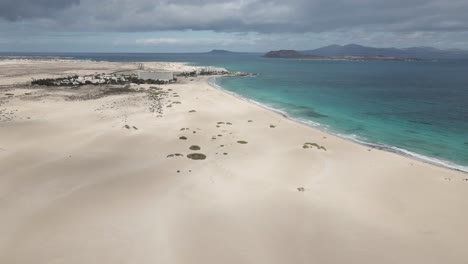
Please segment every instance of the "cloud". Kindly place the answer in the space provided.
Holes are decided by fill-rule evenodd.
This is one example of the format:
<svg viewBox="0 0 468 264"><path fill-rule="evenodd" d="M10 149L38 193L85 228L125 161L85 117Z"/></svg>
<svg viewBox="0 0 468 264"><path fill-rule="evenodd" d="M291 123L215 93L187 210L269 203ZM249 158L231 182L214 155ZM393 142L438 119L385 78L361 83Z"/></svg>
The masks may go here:
<svg viewBox="0 0 468 264"><path fill-rule="evenodd" d="M464 0L285 0L91 0L0 0L0 32L2 36L10 35L18 41L34 41L42 39L41 35L56 33L62 37L49 37L48 41L52 44L67 39L82 42L86 36L73 38L64 36L71 33L86 33L100 43L105 43L106 39L95 35L117 34L128 36L137 33L145 37L133 37L127 42L119 37L107 39L107 43L125 43L124 47L139 47L143 48L195 46L205 48L211 45L216 46L262 50L270 47L301 48L334 43L341 44L355 43L382 46L434 45L463 48L468 41L468 1ZM173 36L164 32L179 32L183 35ZM199 32L186 37L182 34L186 32ZM216 32L218 36L211 35L207 36L204 32ZM240 34L249 34L250 38L243 38Z"/></svg>
<svg viewBox="0 0 468 264"><path fill-rule="evenodd" d="M38 17L49 18L48 28L54 30L103 31L130 32L143 32L173 30L210 30L220 32L258 32L262 33L293 32L325 32L334 30L363 28L376 31L468 31L468 2L464 0L356 0L229 0L222 1L210 0L88 0L3 0L0 4L0 16L11 21L31 21Z"/></svg>
<svg viewBox="0 0 468 264"><path fill-rule="evenodd" d="M218 46L244 45L254 45L256 40L241 38L147 38L145 39L138 39L134 42L138 45L149 46L172 45L180 45L184 46L189 45L196 45L201 46L205 45Z"/></svg>
<svg viewBox="0 0 468 264"><path fill-rule="evenodd" d="M11 21L15 21L25 19L29 19L39 17L53 17L55 13L67 8L71 7L73 5L78 5L80 2L80 0L0 0L0 18L2 17L6 19Z"/></svg>

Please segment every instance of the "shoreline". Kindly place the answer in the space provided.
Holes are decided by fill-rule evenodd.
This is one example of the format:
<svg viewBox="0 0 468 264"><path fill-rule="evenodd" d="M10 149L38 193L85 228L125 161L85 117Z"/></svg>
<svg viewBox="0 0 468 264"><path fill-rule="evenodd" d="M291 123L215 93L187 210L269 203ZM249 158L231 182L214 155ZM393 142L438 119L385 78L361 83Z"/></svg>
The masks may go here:
<svg viewBox="0 0 468 264"><path fill-rule="evenodd" d="M308 128L317 130L326 134L340 138L355 144L395 154L416 161L424 162L424 163L451 170L468 174L468 166L465 166L453 163L449 161L442 160L414 152L394 146L377 143L368 142L353 138L350 136L334 132L327 129L321 129L322 124L316 122L317 126L312 125L308 122L315 123L314 121L304 120L293 117L282 111L248 98L242 96L233 92L228 91L216 83L209 81L226 77L220 76L209 77L207 83L213 88L224 92L229 95L262 108L263 109L276 113L284 118L302 125Z"/></svg>

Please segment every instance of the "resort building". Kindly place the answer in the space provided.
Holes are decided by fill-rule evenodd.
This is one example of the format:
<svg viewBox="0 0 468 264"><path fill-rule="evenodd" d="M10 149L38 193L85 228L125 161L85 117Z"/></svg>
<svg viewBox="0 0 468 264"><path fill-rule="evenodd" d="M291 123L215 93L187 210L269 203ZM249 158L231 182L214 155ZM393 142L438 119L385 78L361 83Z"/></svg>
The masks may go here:
<svg viewBox="0 0 468 264"><path fill-rule="evenodd" d="M174 74L173 72L159 71L138 71L138 77L139 79L148 80L155 80L166 81L170 81L174 79Z"/></svg>

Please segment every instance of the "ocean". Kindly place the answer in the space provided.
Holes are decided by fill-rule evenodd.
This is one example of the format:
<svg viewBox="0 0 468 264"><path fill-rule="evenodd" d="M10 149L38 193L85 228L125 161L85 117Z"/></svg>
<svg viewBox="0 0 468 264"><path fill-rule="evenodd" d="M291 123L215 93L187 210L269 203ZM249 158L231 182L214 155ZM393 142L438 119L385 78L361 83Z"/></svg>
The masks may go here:
<svg viewBox="0 0 468 264"><path fill-rule="evenodd" d="M74 53L68 54L37 54L12 54L16 55L53 56L102 61L174 61L187 62L197 65L223 67L231 71L240 71L257 74L253 77L223 78L212 79L213 85L264 106L282 113L290 118L311 126L366 145L409 156L432 163L468 172L468 61L458 60L394 61L325 61L274 59L263 58L258 54L148 54L141 53L123 54Z"/></svg>

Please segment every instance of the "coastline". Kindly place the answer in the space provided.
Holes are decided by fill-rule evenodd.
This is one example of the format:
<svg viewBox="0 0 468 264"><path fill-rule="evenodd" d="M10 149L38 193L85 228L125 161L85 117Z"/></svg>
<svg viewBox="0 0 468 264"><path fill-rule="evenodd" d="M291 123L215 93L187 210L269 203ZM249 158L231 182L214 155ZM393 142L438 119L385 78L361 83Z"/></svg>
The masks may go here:
<svg viewBox="0 0 468 264"><path fill-rule="evenodd" d="M44 264L56 261L73 264L123 263L308 263L312 260L322 263L384 263L467 263L466 246L468 212L461 209L468 207L468 177L464 173L417 161L392 153L366 147L297 122L211 86L208 82L209 77L180 78L177 83L161 85L132 85L128 88L99 86L82 86L78 88L14 85L38 76L61 76L73 73L84 74L98 72L137 71L136 63L69 62L39 63L17 62L14 67L0 64L2 86L0 96L0 214L0 263ZM190 66L179 63L154 63L158 69L183 69Z"/></svg>
<svg viewBox="0 0 468 264"><path fill-rule="evenodd" d="M324 133L335 136L359 145L396 154L410 159L427 163L436 166L468 174L468 167L463 165L455 164L449 161L439 159L414 152L394 146L364 141L351 136L338 133L325 128L319 123L313 122L309 120L305 120L291 116L287 113L256 101L242 96L233 92L227 90L216 83L211 82L210 79L215 80L218 78L226 78L221 76L222 77L213 77L206 81L214 88L224 92L238 99L242 100L278 114L287 119L298 123L312 129L316 129Z"/></svg>

